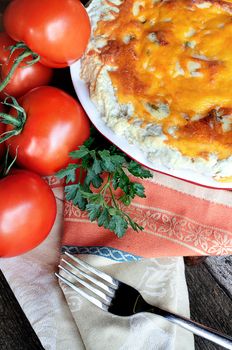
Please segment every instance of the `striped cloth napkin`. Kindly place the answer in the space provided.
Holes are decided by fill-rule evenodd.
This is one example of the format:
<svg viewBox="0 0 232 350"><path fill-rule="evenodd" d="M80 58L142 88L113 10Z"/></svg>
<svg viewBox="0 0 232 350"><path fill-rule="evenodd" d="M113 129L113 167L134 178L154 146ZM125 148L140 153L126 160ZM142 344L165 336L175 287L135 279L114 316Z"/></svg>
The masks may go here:
<svg viewBox="0 0 232 350"><path fill-rule="evenodd" d="M87 215L69 202L64 202L64 225L63 246L71 252L76 253L93 254L111 258L117 261L132 261L137 260L141 257L182 256L211 255L232 255L232 223L230 219L232 206L232 192L230 191L206 188L159 173L153 171L153 178L148 180L142 180L145 187L146 199L135 199L130 206L123 209L129 213L135 221L144 227L144 231L137 233L130 229L123 238L119 239L108 230L98 227L96 223L89 221Z"/></svg>

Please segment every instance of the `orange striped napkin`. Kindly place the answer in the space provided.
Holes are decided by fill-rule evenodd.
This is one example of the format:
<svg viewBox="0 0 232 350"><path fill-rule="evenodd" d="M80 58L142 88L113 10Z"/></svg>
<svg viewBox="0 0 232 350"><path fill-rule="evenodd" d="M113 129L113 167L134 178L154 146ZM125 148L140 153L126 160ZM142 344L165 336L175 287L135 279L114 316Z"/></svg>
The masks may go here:
<svg viewBox="0 0 232 350"><path fill-rule="evenodd" d="M128 208L124 208L136 221L144 227L144 231L137 233L129 229L124 237L120 239L108 230L98 227L96 223L90 222L86 213L81 211L69 202L64 202L64 223L63 246L73 253L93 254L107 257L119 261L125 261L136 260L141 257L216 255L227 255L232 254L232 222L231 218L232 208L232 192L228 191L206 188L155 172L152 180L143 180L147 197L143 199L137 198Z"/></svg>

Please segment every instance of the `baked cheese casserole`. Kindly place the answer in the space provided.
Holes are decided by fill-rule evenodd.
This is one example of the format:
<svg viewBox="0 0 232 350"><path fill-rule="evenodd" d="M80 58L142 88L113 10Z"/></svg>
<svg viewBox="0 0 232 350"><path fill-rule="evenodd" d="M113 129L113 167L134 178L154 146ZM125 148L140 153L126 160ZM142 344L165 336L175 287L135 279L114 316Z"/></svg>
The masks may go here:
<svg viewBox="0 0 232 350"><path fill-rule="evenodd" d="M105 122L114 132L127 138L129 142L139 146L150 161L175 169L191 169L218 178L232 176L232 93L231 89L232 83L232 2L219 0L202 1L198 0L111 0L93 0L88 9L92 25L92 37L82 62L81 76L88 83L91 98L95 103Z"/></svg>

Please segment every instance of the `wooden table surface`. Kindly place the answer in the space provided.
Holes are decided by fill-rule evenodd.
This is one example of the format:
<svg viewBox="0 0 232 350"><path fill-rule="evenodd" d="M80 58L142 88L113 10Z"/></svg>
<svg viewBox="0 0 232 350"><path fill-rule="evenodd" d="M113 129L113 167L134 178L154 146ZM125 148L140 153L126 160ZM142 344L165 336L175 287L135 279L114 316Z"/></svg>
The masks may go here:
<svg viewBox="0 0 232 350"><path fill-rule="evenodd" d="M228 256L226 257L208 257L204 262L194 266L186 266L186 277L189 293L191 316L192 319L232 336L232 256ZM199 337L195 337L195 344L196 350L219 350L224 349L220 346L215 345Z"/></svg>
<svg viewBox="0 0 232 350"><path fill-rule="evenodd" d="M191 316L192 319L232 336L232 256L228 257L209 257L203 262L197 265L191 266L186 266L186 277L189 293ZM7 289L7 285L0 273L0 350L42 350L43 348L18 304L11 291ZM203 339L199 337L195 337L195 350L222 350L223 348Z"/></svg>
<svg viewBox="0 0 232 350"><path fill-rule="evenodd" d="M0 269L0 350L40 350L44 349L26 317L16 299Z"/></svg>

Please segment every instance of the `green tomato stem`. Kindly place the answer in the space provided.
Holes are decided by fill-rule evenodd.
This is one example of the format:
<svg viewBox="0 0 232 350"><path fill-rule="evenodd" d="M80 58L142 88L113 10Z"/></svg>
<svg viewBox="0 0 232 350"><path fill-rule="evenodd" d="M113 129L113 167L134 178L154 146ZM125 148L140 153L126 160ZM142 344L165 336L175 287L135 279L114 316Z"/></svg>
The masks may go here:
<svg viewBox="0 0 232 350"><path fill-rule="evenodd" d="M8 146L6 152L5 158L4 161L4 165L0 173L0 179L8 175L11 169L17 158L18 150L18 146L16 149L16 154L14 158L12 159L10 163L8 163L9 157L9 150L10 146Z"/></svg>
<svg viewBox="0 0 232 350"><path fill-rule="evenodd" d="M0 122L1 122L8 125L13 125L14 127L13 129L5 132L0 135L0 143L2 143L8 139L21 133L25 124L27 116L25 110L19 105L17 101L14 97L8 96L3 103L4 106L4 104L13 108L17 111L17 118L16 118L9 114L5 113L0 113ZM12 99L12 103L8 103L7 101L10 97Z"/></svg>
<svg viewBox="0 0 232 350"><path fill-rule="evenodd" d="M0 121L5 124L10 124L16 127L20 127L21 125L21 121L13 117L9 114L4 113L0 113Z"/></svg>
<svg viewBox="0 0 232 350"><path fill-rule="evenodd" d="M9 60L12 54L16 49L25 48L25 50L15 59L13 64L8 74L5 79L1 82L0 87L0 92L7 86L19 65L24 59L32 55L33 59L27 62L26 61L26 66L34 64L40 60L40 56L35 53L25 46L26 45L22 43L18 43L21 45L16 44L16 45L11 47L11 52L9 58Z"/></svg>
<svg viewBox="0 0 232 350"><path fill-rule="evenodd" d="M13 130L6 132L1 135L0 136L0 143L2 143L14 136L18 135L18 133L19 135L21 131L17 130L18 129L13 129Z"/></svg>

